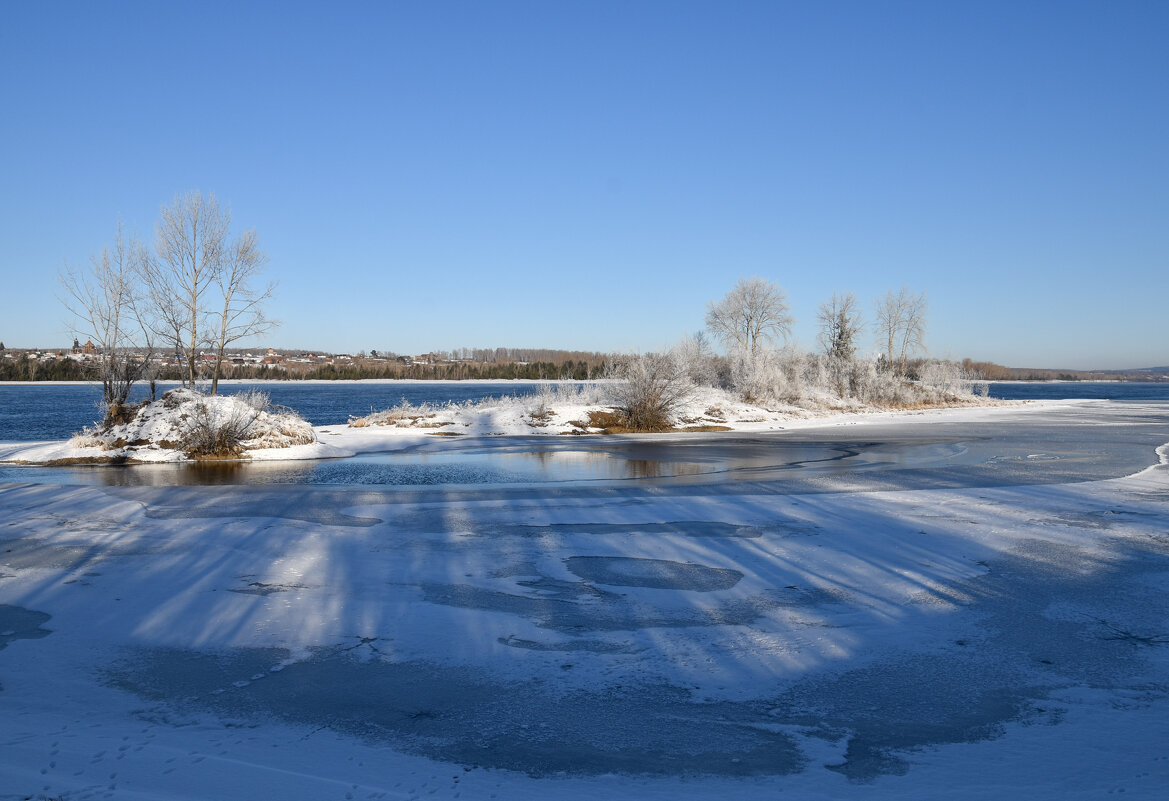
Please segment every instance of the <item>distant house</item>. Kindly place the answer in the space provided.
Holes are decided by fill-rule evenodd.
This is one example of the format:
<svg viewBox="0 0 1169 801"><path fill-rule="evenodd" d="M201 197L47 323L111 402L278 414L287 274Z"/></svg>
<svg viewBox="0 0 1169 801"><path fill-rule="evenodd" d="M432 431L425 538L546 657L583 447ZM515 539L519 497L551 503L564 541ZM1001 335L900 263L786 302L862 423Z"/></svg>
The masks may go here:
<svg viewBox="0 0 1169 801"><path fill-rule="evenodd" d="M81 347L81 353L84 355L97 355L97 348L91 340L87 339L86 343Z"/></svg>

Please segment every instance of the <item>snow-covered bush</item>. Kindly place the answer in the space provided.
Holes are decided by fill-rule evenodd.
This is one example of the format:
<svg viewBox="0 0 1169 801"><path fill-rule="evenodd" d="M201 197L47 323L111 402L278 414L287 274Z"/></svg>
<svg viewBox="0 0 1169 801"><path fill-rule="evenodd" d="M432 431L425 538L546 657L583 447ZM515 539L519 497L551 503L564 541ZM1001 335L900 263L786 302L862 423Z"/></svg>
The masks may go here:
<svg viewBox="0 0 1169 801"><path fill-rule="evenodd" d="M739 349L729 355L732 388L746 400L753 403L778 403L797 404L806 399L820 399L827 394L827 374L825 366L819 357L809 356L792 347L786 347L781 350L761 349L751 352Z"/></svg>
<svg viewBox="0 0 1169 801"><path fill-rule="evenodd" d="M945 395L962 398L975 397L986 397L988 393L988 384L984 381L972 378L958 362L931 359L924 362L917 368L920 383Z"/></svg>
<svg viewBox="0 0 1169 801"><path fill-rule="evenodd" d="M348 427L359 428L370 426L416 426L423 420L435 417L437 410L428 403L414 405L404 398L396 405L388 409L371 413L361 417L350 417L348 421Z"/></svg>
<svg viewBox="0 0 1169 801"><path fill-rule="evenodd" d="M715 355L709 341L700 332L683 337L670 351L670 355L687 374L694 386L718 386L718 378Z"/></svg>
<svg viewBox="0 0 1169 801"><path fill-rule="evenodd" d="M892 408L906 407L921 404L920 394L912 383L890 370L884 370L876 361L854 362L850 378L854 397L860 402L874 406Z"/></svg>
<svg viewBox="0 0 1169 801"><path fill-rule="evenodd" d="M268 393L254 390L231 396L216 395L204 397L188 390L176 390L166 394L182 393L178 445L190 458L230 458L242 456L246 450L285 447L316 442L316 436L311 425L290 409L271 407Z"/></svg>
<svg viewBox="0 0 1169 801"><path fill-rule="evenodd" d="M731 388L749 403L763 403L776 400L787 393L788 381L777 351L765 349L752 352L745 349L735 349L728 354L728 359Z"/></svg>
<svg viewBox="0 0 1169 801"><path fill-rule="evenodd" d="M529 396L519 398L518 401L524 405L527 415L537 427L543 427L555 414L554 410L558 408L596 406L603 402L603 393L595 382L584 383L561 379L561 381L540 384L536 392ZM500 398L501 403L512 400ZM482 407L482 403L475 405Z"/></svg>
<svg viewBox="0 0 1169 801"><path fill-rule="evenodd" d="M613 376L617 380L609 388L612 399L622 418L626 428L633 431L660 431L672 428L678 411L690 398L695 388L685 367L668 354L648 354L623 360L614 367Z"/></svg>
<svg viewBox="0 0 1169 801"><path fill-rule="evenodd" d="M829 356L823 358L822 365L824 380L829 389L840 398L854 397L856 380L855 374L856 370L856 359Z"/></svg>
<svg viewBox="0 0 1169 801"><path fill-rule="evenodd" d="M883 408L903 408L971 402L977 397L987 397L987 382L973 379L957 363L938 360L925 361L914 365L914 380L885 368L875 361L807 354L790 346L781 350L759 349L753 352L739 349L728 354L729 388L748 402L759 404L787 404L809 408L855 408L859 406L871 406Z"/></svg>
<svg viewBox="0 0 1169 801"><path fill-rule="evenodd" d="M261 411L243 401L229 405L217 404L213 408L206 398L190 404L183 423L179 443L183 451L192 458L224 458L237 457L243 452L243 442L251 438L252 430Z"/></svg>

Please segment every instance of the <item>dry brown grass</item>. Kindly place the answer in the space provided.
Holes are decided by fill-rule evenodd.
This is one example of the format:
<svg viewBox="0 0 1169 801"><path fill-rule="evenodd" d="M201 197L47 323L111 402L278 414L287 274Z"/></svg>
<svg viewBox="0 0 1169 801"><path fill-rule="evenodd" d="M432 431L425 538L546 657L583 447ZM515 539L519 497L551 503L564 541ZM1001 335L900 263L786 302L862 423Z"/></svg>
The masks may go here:
<svg viewBox="0 0 1169 801"><path fill-rule="evenodd" d="M23 460L13 460L5 463L20 465L55 466L88 465L115 465L139 463L139 460L119 455L114 456L92 457L70 457L55 459L43 462L34 462Z"/></svg>
<svg viewBox="0 0 1169 801"><path fill-rule="evenodd" d="M557 414L552 409L544 408L529 413L529 425L533 427L540 428L547 427L550 420Z"/></svg>
<svg viewBox="0 0 1169 801"><path fill-rule="evenodd" d="M434 427L423 422L438 416L434 413L426 413L415 410L389 410L358 418L351 418L348 422L348 426L354 428L361 428L369 426L383 426L390 425L398 427ZM442 425L448 425L451 423L443 423Z"/></svg>
<svg viewBox="0 0 1169 801"><path fill-rule="evenodd" d="M706 423L696 420L682 421L689 424L682 426L666 426L651 428L634 428L628 425L626 415L621 410L594 410L589 413L587 421L574 420L569 422L575 429L564 433L576 435L591 433L612 434L647 433L710 432L732 431L732 428L724 425Z"/></svg>

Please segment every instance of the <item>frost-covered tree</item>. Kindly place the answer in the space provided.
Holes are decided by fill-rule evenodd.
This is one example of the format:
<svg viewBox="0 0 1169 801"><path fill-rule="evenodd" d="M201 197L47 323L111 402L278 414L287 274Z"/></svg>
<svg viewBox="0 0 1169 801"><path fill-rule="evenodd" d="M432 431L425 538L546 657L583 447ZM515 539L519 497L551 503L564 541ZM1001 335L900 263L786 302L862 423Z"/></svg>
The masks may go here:
<svg viewBox="0 0 1169 801"><path fill-rule="evenodd" d="M214 195L205 196L194 191L174 198L171 205L162 207L156 229L155 255L144 265L142 274L160 318L159 334L168 340L185 361L184 385L195 386L200 348L207 343L207 305L209 294L222 268L230 219L229 213L221 209Z"/></svg>
<svg viewBox="0 0 1169 801"><path fill-rule="evenodd" d="M212 333L215 350L211 394L216 395L226 348L237 341L269 331L279 323L265 316L264 304L272 295L276 285L270 282L262 289L253 288L252 282L259 276L267 262L267 256L259 249L255 230L248 230L227 247L225 256L215 277L222 305L215 314L215 327Z"/></svg>
<svg viewBox="0 0 1169 801"><path fill-rule="evenodd" d="M235 240L228 240L232 214L221 206L215 196L194 191L176 197L169 206L163 206L156 228L155 254L142 265L141 274L154 311L154 330L185 362L183 385L195 386L201 347L211 347L215 353L212 393L216 391L224 349L233 342L267 330L275 324L264 316L263 304L271 295L273 284L262 290L250 286L268 259L258 247L255 232L249 230Z"/></svg>
<svg viewBox="0 0 1169 801"><path fill-rule="evenodd" d="M890 367L896 362L899 372L904 374L908 355L923 347L927 301L924 293L915 295L903 286L896 294L891 290L876 305L877 332L880 344L885 345L885 357Z"/></svg>
<svg viewBox="0 0 1169 801"><path fill-rule="evenodd" d="M102 384L107 423L119 421L132 385L143 376L151 359L151 339L143 317L144 300L138 279L140 266L148 258L145 246L133 237L128 237L119 223L112 248L107 246L97 255L92 257L89 271L81 272L66 267L58 277L65 294L63 301L72 318L70 327L74 334L93 342L97 348L99 376Z"/></svg>
<svg viewBox="0 0 1169 801"><path fill-rule="evenodd" d="M833 294L831 299L821 304L818 315L820 325L819 340L828 358L847 361L854 357L857 346L857 339L863 326L859 306L853 293Z"/></svg>
<svg viewBox="0 0 1169 801"><path fill-rule="evenodd" d="M708 329L730 349L739 348L751 354L756 353L762 343L769 341L776 342L787 338L794 320L790 314L784 291L776 284L757 277L740 279L732 290L718 303L709 302L705 321Z"/></svg>

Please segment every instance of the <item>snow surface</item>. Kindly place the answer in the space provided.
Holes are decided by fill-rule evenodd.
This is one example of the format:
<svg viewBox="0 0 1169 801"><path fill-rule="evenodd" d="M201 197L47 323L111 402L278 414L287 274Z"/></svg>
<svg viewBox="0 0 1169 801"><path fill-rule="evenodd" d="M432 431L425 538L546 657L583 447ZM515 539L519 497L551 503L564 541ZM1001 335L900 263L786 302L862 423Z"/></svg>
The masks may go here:
<svg viewBox="0 0 1169 801"><path fill-rule="evenodd" d="M1163 445L1137 475L1101 481L992 488L808 494L568 490L527 495L296 487L88 487L0 484L0 798L136 799L583 798L1024 798L1164 797L1169 769L1169 448ZM334 429L349 451L392 447L428 434L383 427ZM909 427L1001 417L1002 409L968 409L897 416ZM1164 403L1111 413L1124 426L1164 421ZM1086 427L1112 405L1063 405ZM1034 405L1018 418L1042 427L1048 407ZM517 424L501 412L480 433Z"/></svg>

